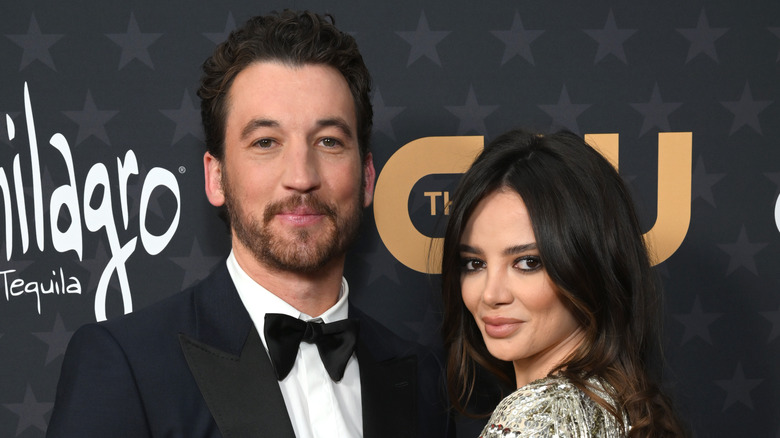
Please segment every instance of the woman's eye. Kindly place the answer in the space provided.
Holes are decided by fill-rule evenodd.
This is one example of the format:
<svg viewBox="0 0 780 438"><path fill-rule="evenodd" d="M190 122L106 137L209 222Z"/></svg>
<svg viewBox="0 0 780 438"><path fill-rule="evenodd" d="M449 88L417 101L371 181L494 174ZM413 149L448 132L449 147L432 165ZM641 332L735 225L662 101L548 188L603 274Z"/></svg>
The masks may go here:
<svg viewBox="0 0 780 438"><path fill-rule="evenodd" d="M461 267L462 271L469 272L481 270L485 268L485 262L481 260L477 259L463 259L461 262Z"/></svg>
<svg viewBox="0 0 780 438"><path fill-rule="evenodd" d="M520 258L515 265L518 269L525 271L536 271L542 267L542 263L539 257L533 256L528 256Z"/></svg>

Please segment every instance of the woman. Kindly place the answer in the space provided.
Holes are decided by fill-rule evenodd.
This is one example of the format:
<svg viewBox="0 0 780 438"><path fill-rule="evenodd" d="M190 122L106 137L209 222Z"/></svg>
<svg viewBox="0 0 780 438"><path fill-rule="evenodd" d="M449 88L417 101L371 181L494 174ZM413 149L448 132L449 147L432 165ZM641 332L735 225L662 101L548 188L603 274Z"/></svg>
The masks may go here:
<svg viewBox="0 0 780 438"><path fill-rule="evenodd" d="M482 437L535 437L540 436L581 437L653 437L685 435L668 401L644 369L656 349L660 297L631 198L615 168L579 137L567 132L544 136L517 130L503 135L486 147L462 179L454 195L444 241L442 268L445 344L448 350L448 385L454 405L463 413L474 389L475 376L480 366L517 385L518 390L501 402L483 431Z"/></svg>

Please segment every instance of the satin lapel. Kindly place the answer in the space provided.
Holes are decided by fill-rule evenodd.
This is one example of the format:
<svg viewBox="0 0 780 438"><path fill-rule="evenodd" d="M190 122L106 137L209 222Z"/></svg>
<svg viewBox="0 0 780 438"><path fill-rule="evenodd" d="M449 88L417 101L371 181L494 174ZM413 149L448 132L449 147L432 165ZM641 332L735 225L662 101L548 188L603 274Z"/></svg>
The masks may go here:
<svg viewBox="0 0 780 438"><path fill-rule="evenodd" d="M194 295L194 308L196 323L192 332L179 334L181 346L187 362L207 405L224 437L263 436L274 436L294 438L294 432L270 361L249 315L239 297L225 263L221 263L219 267L199 286Z"/></svg>
<svg viewBox="0 0 780 438"><path fill-rule="evenodd" d="M417 436L417 361L415 356L410 356L378 362L373 359L367 349L359 344L356 353L360 369L364 434L365 438L386 437L412 437Z"/></svg>
<svg viewBox="0 0 780 438"><path fill-rule="evenodd" d="M294 438L294 434L282 396L270 362L257 332L252 329L239 357L200 342L183 334L180 335L180 342L188 364L203 396L220 430L224 437L274 436Z"/></svg>

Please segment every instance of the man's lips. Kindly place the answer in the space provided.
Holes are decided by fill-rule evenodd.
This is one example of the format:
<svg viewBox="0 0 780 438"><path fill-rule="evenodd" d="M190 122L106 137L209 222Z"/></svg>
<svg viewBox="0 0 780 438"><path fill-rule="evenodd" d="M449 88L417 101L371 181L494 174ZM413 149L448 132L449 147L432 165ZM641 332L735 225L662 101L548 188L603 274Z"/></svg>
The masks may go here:
<svg viewBox="0 0 780 438"><path fill-rule="evenodd" d="M326 214L315 209L303 206L291 209L287 209L276 214L281 220L300 226L304 226L314 224L323 218Z"/></svg>
<svg viewBox="0 0 780 438"><path fill-rule="evenodd" d="M486 334L493 338L505 338L515 333L520 327L523 321L515 318L492 316L490 317L483 317L482 320L484 324Z"/></svg>

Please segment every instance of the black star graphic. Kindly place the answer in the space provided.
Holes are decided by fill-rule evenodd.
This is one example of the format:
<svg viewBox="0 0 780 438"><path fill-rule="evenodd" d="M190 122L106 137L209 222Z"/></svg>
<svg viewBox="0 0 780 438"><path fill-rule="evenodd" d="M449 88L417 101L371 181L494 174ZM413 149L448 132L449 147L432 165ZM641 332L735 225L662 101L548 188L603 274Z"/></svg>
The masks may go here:
<svg viewBox="0 0 780 438"><path fill-rule="evenodd" d="M693 199L702 198L715 208L714 198L712 192L712 187L726 175L725 173L709 174L706 171L702 158L699 157L695 166L692 177L692 195Z"/></svg>
<svg viewBox="0 0 780 438"><path fill-rule="evenodd" d="M460 119L458 130L458 135L464 135L468 133L475 133L481 135L485 135L487 130L484 121L486 117L495 111L499 107L496 105L479 105L472 86L470 86L464 106L445 106L446 109Z"/></svg>
<svg viewBox="0 0 780 438"><path fill-rule="evenodd" d="M391 139L395 140L394 131L392 125L392 119L405 109L405 107L397 106L386 106L384 102L379 88L377 88L374 93L372 101L374 116L374 130L382 132Z"/></svg>
<svg viewBox="0 0 780 438"><path fill-rule="evenodd" d="M213 33L203 33L204 36L215 44L219 44L227 40L229 34L236 28L236 24L232 12L229 12L228 15L224 30L223 32Z"/></svg>
<svg viewBox="0 0 780 438"><path fill-rule="evenodd" d="M505 48L501 64L503 65L515 56L520 55L532 65L534 65L534 61L530 47L530 44L544 32L543 30L526 30L522 23L520 14L515 10L513 21L510 29L506 31L500 30L491 31L491 33L499 39L505 44Z"/></svg>
<svg viewBox="0 0 780 438"><path fill-rule="evenodd" d="M780 38L780 28L772 27L771 27L767 29L777 37ZM780 62L780 53L779 51L778 56L776 62Z"/></svg>
<svg viewBox="0 0 780 438"><path fill-rule="evenodd" d="M397 273L397 268L398 264L389 255L380 257L377 252L372 251L372 252L363 254L363 260L366 260L369 267L369 274L365 284L370 285L379 278L384 277L396 285L400 285L401 283ZM389 257L393 261L389 262L384 258Z"/></svg>
<svg viewBox="0 0 780 438"><path fill-rule="evenodd" d="M426 309L423 319L421 321L407 322L404 324L418 334L417 342L422 345L427 346L432 346L438 344L440 340L441 316L442 318L441 312L437 311L433 305L429 304Z"/></svg>
<svg viewBox="0 0 780 438"><path fill-rule="evenodd" d="M636 32L636 29L618 29L614 17L613 12L610 8L604 29L584 30L588 35L598 42L599 46L595 57L594 64L598 63L602 59L608 55L612 54L622 61L627 64L627 61L623 45L626 40Z"/></svg>
<svg viewBox="0 0 780 438"><path fill-rule="evenodd" d="M780 307L777 311L772 311L760 312L766 319L772 323L772 327L771 331L769 335L768 342L770 342L780 335Z"/></svg>
<svg viewBox="0 0 780 438"><path fill-rule="evenodd" d="M664 103L661 98L659 88L656 82L654 86L649 103L636 103L630 104L633 108L644 115L644 120L640 132L640 136L644 135L647 131L654 127L658 128L662 131L666 132L670 131L670 125L668 119L669 115L682 105L681 103Z"/></svg>
<svg viewBox="0 0 780 438"><path fill-rule="evenodd" d="M122 69L126 65L133 59L137 59L153 69L155 69L148 51L148 47L156 41L162 34L160 33L141 33L141 32L132 12L130 18L128 25L127 32L123 34L107 34L105 35L122 48L118 69Z"/></svg>
<svg viewBox="0 0 780 438"><path fill-rule="evenodd" d="M740 231L739 235L736 242L732 244L719 244L718 246L725 252L729 254L730 260L726 275L731 273L741 266L746 268L755 275L758 275L754 258L757 253L768 245L765 243L753 243L749 242L746 232L744 225Z"/></svg>
<svg viewBox="0 0 780 438"><path fill-rule="evenodd" d="M699 296L696 296L691 312L688 314L675 314L674 317L685 326L685 331L682 338L681 345L683 345L689 340L695 337L699 337L711 345L713 345L709 331L709 325L723 315L720 313L704 313L701 307Z"/></svg>
<svg viewBox="0 0 780 438"><path fill-rule="evenodd" d="M94 294L97 289L100 278L110 259L109 255L102 240L98 240L94 258L88 259L84 259L78 264L87 271L89 278L86 285L82 285L83 289L82 293L90 294Z"/></svg>
<svg viewBox="0 0 780 438"><path fill-rule="evenodd" d="M728 393L724 402L723 411L733 404L739 402L753 410L752 400L749 393L765 379L747 379L744 374L741 363L738 363L732 379L728 380L718 380L714 382Z"/></svg>
<svg viewBox="0 0 780 438"><path fill-rule="evenodd" d="M764 175L769 179L780 189L780 173L765 173Z"/></svg>
<svg viewBox="0 0 780 438"><path fill-rule="evenodd" d="M577 119L591 104L575 104L571 103L567 90L564 84L557 104L538 105L539 108L552 117L553 121L553 127L557 126L565 128L575 133L579 134L579 129Z"/></svg>
<svg viewBox="0 0 780 438"><path fill-rule="evenodd" d="M48 402L38 402L28 383L25 394L24 399L21 403L7 403L3 405L19 417L16 432L17 437L28 428L33 426L43 432L46 432L47 423L43 416L52 409L54 403Z"/></svg>
<svg viewBox="0 0 780 438"><path fill-rule="evenodd" d="M27 34L12 34L6 36L23 49L23 52L19 70L20 71L30 64L33 60L38 60L56 72L56 69L52 58L49 52L50 47L60 39L64 35L58 34L42 34L34 14L32 14Z"/></svg>
<svg viewBox="0 0 780 438"><path fill-rule="evenodd" d="M749 84L747 81L745 87L739 101L720 102L734 114L734 121L731 128L730 135L734 134L738 129L747 124L760 134L762 133L758 115L768 106L773 102L771 101L757 101L753 99Z"/></svg>
<svg viewBox="0 0 780 438"><path fill-rule="evenodd" d="M51 361L64 354L69 341L73 333L74 332L65 330L65 327L59 314L57 314L55 318L54 325L50 332L39 332L31 333L34 335L47 344L48 344L48 349L45 364L48 365Z"/></svg>
<svg viewBox="0 0 780 438"><path fill-rule="evenodd" d="M729 30L726 28L710 28L706 14L703 8L699 17L698 23L696 28L689 28L677 29L677 31L690 41L691 45L688 52L686 63L690 61L702 52L718 63L718 61L715 45L715 41Z"/></svg>
<svg viewBox="0 0 780 438"><path fill-rule="evenodd" d="M223 258L222 256L207 256L202 253L197 237L194 237L191 249L189 256L183 257L170 257L170 259L184 270L184 278L182 281L182 289L190 286L194 284L198 281L206 277L210 272Z"/></svg>
<svg viewBox="0 0 780 438"><path fill-rule="evenodd" d="M199 108L195 107L188 91L185 89L179 109L169 110L160 110L166 117L175 122L176 126L172 142L173 145L186 135L189 134L202 141L203 135Z"/></svg>
<svg viewBox="0 0 780 438"><path fill-rule="evenodd" d="M427 57L437 65L442 66L435 46L451 32L447 31L431 31L426 17L422 10L416 31L400 31L396 33L408 43L412 46L407 64L407 67L423 56Z"/></svg>
<svg viewBox="0 0 780 438"><path fill-rule="evenodd" d="M102 110L98 110L94 102L89 89L87 92L83 110L79 111L61 111L64 115L79 125L79 129L76 141L77 146L90 136L94 136L110 147L110 142L105 129L105 124L113 118L119 111Z"/></svg>

